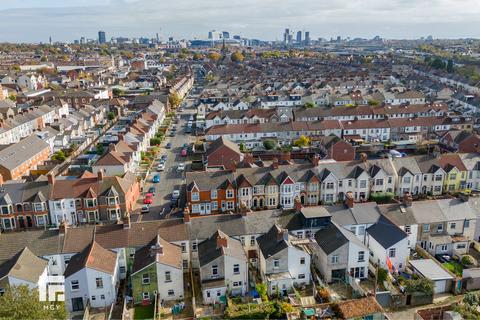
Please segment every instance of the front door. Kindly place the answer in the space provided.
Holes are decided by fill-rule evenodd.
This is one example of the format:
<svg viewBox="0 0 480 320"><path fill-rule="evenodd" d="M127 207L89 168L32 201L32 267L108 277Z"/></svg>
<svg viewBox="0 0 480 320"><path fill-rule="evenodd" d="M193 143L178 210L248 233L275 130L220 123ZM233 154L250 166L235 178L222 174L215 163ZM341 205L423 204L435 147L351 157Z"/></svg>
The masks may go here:
<svg viewBox="0 0 480 320"><path fill-rule="evenodd" d="M27 225L28 227L32 227L33 225L32 218L29 216L26 217L27 221Z"/></svg>
<svg viewBox="0 0 480 320"><path fill-rule="evenodd" d="M82 311L84 308L83 303L83 299L82 297L78 297L76 298L72 298L72 309L74 312L77 311Z"/></svg>
<svg viewBox="0 0 480 320"><path fill-rule="evenodd" d="M25 222L23 217L21 215L19 218L18 216L18 221L20 229L21 228L25 228Z"/></svg>

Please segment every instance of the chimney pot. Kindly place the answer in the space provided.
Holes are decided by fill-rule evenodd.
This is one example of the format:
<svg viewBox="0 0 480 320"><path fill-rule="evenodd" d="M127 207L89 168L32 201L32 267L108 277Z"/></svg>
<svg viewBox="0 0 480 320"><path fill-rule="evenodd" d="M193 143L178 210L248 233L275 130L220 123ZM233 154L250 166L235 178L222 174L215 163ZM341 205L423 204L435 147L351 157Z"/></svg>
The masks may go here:
<svg viewBox="0 0 480 320"><path fill-rule="evenodd" d="M274 157L276 158L273 158L272 167L271 165L272 169L278 169L279 165L279 163L278 158Z"/></svg>
<svg viewBox="0 0 480 320"><path fill-rule="evenodd" d="M114 143L110 143L109 146L109 151L114 151L115 152L116 151L116 147Z"/></svg>

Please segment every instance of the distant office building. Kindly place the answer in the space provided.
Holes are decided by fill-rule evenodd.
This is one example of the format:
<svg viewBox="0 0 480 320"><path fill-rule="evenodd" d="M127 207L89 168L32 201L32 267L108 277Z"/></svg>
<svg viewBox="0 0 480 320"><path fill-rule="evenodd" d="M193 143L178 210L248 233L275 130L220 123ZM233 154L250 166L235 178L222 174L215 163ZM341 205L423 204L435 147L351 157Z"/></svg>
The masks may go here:
<svg viewBox="0 0 480 320"><path fill-rule="evenodd" d="M289 42L289 38L291 38L290 34L290 30L287 28L286 27L284 34L283 41L284 39L284 44L288 44Z"/></svg>
<svg viewBox="0 0 480 320"><path fill-rule="evenodd" d="M223 33L215 30L210 30L208 34L208 39L213 41L220 40L223 38Z"/></svg>
<svg viewBox="0 0 480 320"><path fill-rule="evenodd" d="M169 37L169 40L167 41L172 42L174 41L174 37Z"/></svg>
<svg viewBox="0 0 480 320"><path fill-rule="evenodd" d="M241 40L241 36L239 35L234 35L233 38L235 40Z"/></svg>
<svg viewBox="0 0 480 320"><path fill-rule="evenodd" d="M342 40L341 41L341 36L337 36L337 42L341 42Z"/></svg>
<svg viewBox="0 0 480 320"><path fill-rule="evenodd" d="M80 44L85 44L86 42L85 41L85 37L81 37L80 40Z"/></svg>
<svg viewBox="0 0 480 320"><path fill-rule="evenodd" d="M230 39L230 35L229 32L225 31L222 32L223 39Z"/></svg>
<svg viewBox="0 0 480 320"><path fill-rule="evenodd" d="M296 35L296 42L299 44L301 44L302 40L302 31L298 31Z"/></svg>
<svg viewBox="0 0 480 320"><path fill-rule="evenodd" d="M105 44L106 42L106 35L104 31L99 31L98 34L98 40L99 44Z"/></svg>
<svg viewBox="0 0 480 320"><path fill-rule="evenodd" d="M305 45L309 46L311 43L310 37L310 33L311 32L307 31L305 33Z"/></svg>

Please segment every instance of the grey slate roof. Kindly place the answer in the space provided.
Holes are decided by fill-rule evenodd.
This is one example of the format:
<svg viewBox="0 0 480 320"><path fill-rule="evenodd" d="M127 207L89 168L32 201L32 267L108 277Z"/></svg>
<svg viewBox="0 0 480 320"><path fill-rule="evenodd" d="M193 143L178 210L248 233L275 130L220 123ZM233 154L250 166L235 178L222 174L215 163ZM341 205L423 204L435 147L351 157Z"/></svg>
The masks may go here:
<svg viewBox="0 0 480 320"><path fill-rule="evenodd" d="M381 245L386 249L389 248L403 239L407 238L407 234L392 222L388 219L385 216L381 215L377 223L371 226L366 230L368 234L372 237Z"/></svg>
<svg viewBox="0 0 480 320"><path fill-rule="evenodd" d="M10 276L15 278L33 283L37 283L40 277L45 270L48 264L47 260L38 257L27 248L29 247L25 247L11 258L0 266L0 280L6 276Z"/></svg>
<svg viewBox="0 0 480 320"><path fill-rule="evenodd" d="M289 246L288 233L286 234L287 240L280 235L282 231L278 225L273 225L267 233L257 238L257 242L260 250L264 257L267 258L283 250Z"/></svg>
<svg viewBox="0 0 480 320"><path fill-rule="evenodd" d="M200 266L202 266L216 259L221 256L225 255L234 257L241 260L247 261L246 255L242 245L240 241L232 238L227 235L218 229L216 232L207 239L198 244L198 254L199 258ZM226 239L227 246L219 246L216 239L220 238Z"/></svg>

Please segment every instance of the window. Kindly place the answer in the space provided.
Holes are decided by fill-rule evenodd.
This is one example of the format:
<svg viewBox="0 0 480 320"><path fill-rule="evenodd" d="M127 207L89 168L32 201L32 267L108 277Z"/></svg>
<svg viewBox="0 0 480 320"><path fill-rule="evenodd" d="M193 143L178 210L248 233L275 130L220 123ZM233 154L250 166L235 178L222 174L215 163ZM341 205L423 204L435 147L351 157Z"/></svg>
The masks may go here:
<svg viewBox="0 0 480 320"><path fill-rule="evenodd" d="M101 294L103 295L100 296L101 300L105 300L105 295Z"/></svg>
<svg viewBox="0 0 480 320"><path fill-rule="evenodd" d="M435 181L442 181L443 179L442 180L442 175L435 175Z"/></svg>
<svg viewBox="0 0 480 320"><path fill-rule="evenodd" d="M305 279L305 274L299 274L298 277L298 279Z"/></svg>
<svg viewBox="0 0 480 320"><path fill-rule="evenodd" d="M463 244L457 244L456 248L458 249L462 249L466 248L466 244L462 243Z"/></svg>
<svg viewBox="0 0 480 320"><path fill-rule="evenodd" d="M214 276L218 275L218 267L217 265L213 265L212 268L212 275Z"/></svg>
<svg viewBox="0 0 480 320"><path fill-rule="evenodd" d="M301 258L300 259L300 264L303 265L305 264L305 258L303 257Z"/></svg>
<svg viewBox="0 0 480 320"><path fill-rule="evenodd" d="M407 234L411 234L411 226L407 225L405 227L405 231Z"/></svg>
<svg viewBox="0 0 480 320"><path fill-rule="evenodd" d="M360 186L358 187L362 188L366 188L367 184L367 180L360 180Z"/></svg>
<svg viewBox="0 0 480 320"><path fill-rule="evenodd" d="M326 183L326 189L334 189L334 183L333 182L330 182Z"/></svg>
<svg viewBox="0 0 480 320"><path fill-rule="evenodd" d="M233 273L235 274L239 274L240 272L240 268L239 264L234 264L233 269Z"/></svg>
<svg viewBox="0 0 480 320"><path fill-rule="evenodd" d="M216 190L211 190L211 199L216 199L217 197L217 190L215 189Z"/></svg>
<svg viewBox="0 0 480 320"><path fill-rule="evenodd" d="M187 251L186 244L187 243L183 242L181 244L181 249L182 253L188 252Z"/></svg>
<svg viewBox="0 0 480 320"><path fill-rule="evenodd" d="M171 297L175 295L174 292L174 290L173 289L169 289L167 293L169 297L170 296Z"/></svg>
<svg viewBox="0 0 480 320"><path fill-rule="evenodd" d="M444 245L441 245L441 251L447 251L448 247L445 243Z"/></svg>
<svg viewBox="0 0 480 320"><path fill-rule="evenodd" d="M437 227L437 232L443 232L443 224L438 224Z"/></svg>
<svg viewBox="0 0 480 320"><path fill-rule="evenodd" d="M392 248L390 249L389 250L389 256L390 258L394 258L396 255L396 248Z"/></svg>
<svg viewBox="0 0 480 320"><path fill-rule="evenodd" d="M149 292L143 292L142 294L143 300L148 300L150 299L150 295Z"/></svg>
<svg viewBox="0 0 480 320"><path fill-rule="evenodd" d="M364 235L365 233L365 226L363 225L359 225L357 231L358 229L358 235Z"/></svg>
<svg viewBox="0 0 480 320"><path fill-rule="evenodd" d="M441 186L435 186L434 189L435 192L441 192Z"/></svg>
<svg viewBox="0 0 480 320"><path fill-rule="evenodd" d="M96 288L103 288L103 279L101 278L96 278Z"/></svg>
<svg viewBox="0 0 480 320"><path fill-rule="evenodd" d="M142 284L149 284L150 282L149 274L143 274L142 277Z"/></svg>
<svg viewBox="0 0 480 320"><path fill-rule="evenodd" d="M197 243L198 242L194 241L192 243L192 251L195 252L197 251Z"/></svg>
<svg viewBox="0 0 480 320"><path fill-rule="evenodd" d="M256 242L255 236L251 236L250 239L250 245L253 246L255 245L255 240Z"/></svg>
<svg viewBox="0 0 480 320"><path fill-rule="evenodd" d="M365 260L365 252L363 251L359 251L358 254L358 262L364 262Z"/></svg>
<svg viewBox="0 0 480 320"><path fill-rule="evenodd" d="M92 301L95 301L96 300L96 296L94 295L92 295L91 298Z"/></svg>
<svg viewBox="0 0 480 320"><path fill-rule="evenodd" d="M469 228L470 221L469 220L465 220L464 223L464 228Z"/></svg>
<svg viewBox="0 0 480 320"><path fill-rule="evenodd" d="M210 298L211 294L210 296L210 291L206 291L206 294L207 298Z"/></svg>
<svg viewBox="0 0 480 320"><path fill-rule="evenodd" d="M192 196L191 197L192 201L199 201L199 193L197 192L192 192Z"/></svg>
<svg viewBox="0 0 480 320"><path fill-rule="evenodd" d="M403 179L403 183L408 184L411 182L411 177L409 176L405 176Z"/></svg>
<svg viewBox="0 0 480 320"><path fill-rule="evenodd" d="M173 281L171 279L171 272L169 271L165 271L165 282L169 282Z"/></svg>
<svg viewBox="0 0 480 320"><path fill-rule="evenodd" d="M376 179L375 181L375 185L379 186L383 186L383 179Z"/></svg>
<svg viewBox="0 0 480 320"><path fill-rule="evenodd" d="M274 268L279 268L279 259L274 259L273 264Z"/></svg>
<svg viewBox="0 0 480 320"><path fill-rule="evenodd" d="M3 296L5 292L5 289L4 288L0 288L0 296Z"/></svg>
<svg viewBox="0 0 480 320"><path fill-rule="evenodd" d="M77 280L72 280L71 283L71 289L72 291L79 290L79 281Z"/></svg>
<svg viewBox="0 0 480 320"><path fill-rule="evenodd" d="M234 209L234 202L232 201L227 201L227 209L230 210Z"/></svg>
<svg viewBox="0 0 480 320"><path fill-rule="evenodd" d="M239 282L233 282L233 287L238 287L242 285L242 281L237 281Z"/></svg>
<svg viewBox="0 0 480 320"><path fill-rule="evenodd" d="M188 269L188 260L182 260L182 265L183 269Z"/></svg>
<svg viewBox="0 0 480 320"><path fill-rule="evenodd" d="M423 224L423 232L429 232L430 230L430 225L428 224Z"/></svg>
<svg viewBox="0 0 480 320"><path fill-rule="evenodd" d="M227 189L226 194L226 198L232 198L234 197L234 193L232 189Z"/></svg>
<svg viewBox="0 0 480 320"><path fill-rule="evenodd" d="M450 180L455 180L456 178L456 174L454 173L452 174L450 174L449 177Z"/></svg>
<svg viewBox="0 0 480 320"><path fill-rule="evenodd" d="M451 229L455 229L456 227L456 223L450 223L450 227Z"/></svg>
<svg viewBox="0 0 480 320"><path fill-rule="evenodd" d="M390 176L388 176L388 184L391 184L392 182L392 177Z"/></svg>
<svg viewBox="0 0 480 320"><path fill-rule="evenodd" d="M126 270L125 266L120 266L119 270L121 274L122 273L125 273L126 271Z"/></svg>
<svg viewBox="0 0 480 320"><path fill-rule="evenodd" d="M338 262L338 255L333 255L331 258L331 264L337 264Z"/></svg>

